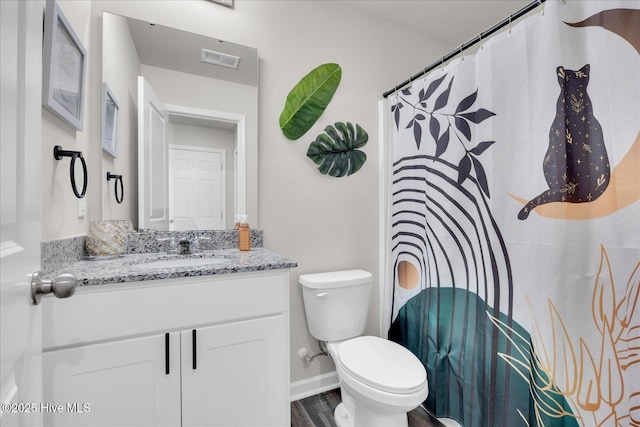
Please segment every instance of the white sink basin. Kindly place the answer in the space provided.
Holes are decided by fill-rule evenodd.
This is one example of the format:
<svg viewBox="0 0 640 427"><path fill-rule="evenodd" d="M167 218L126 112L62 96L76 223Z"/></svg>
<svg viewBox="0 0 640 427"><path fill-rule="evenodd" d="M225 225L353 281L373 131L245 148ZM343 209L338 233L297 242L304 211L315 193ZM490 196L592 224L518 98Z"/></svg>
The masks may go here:
<svg viewBox="0 0 640 427"><path fill-rule="evenodd" d="M142 268L146 269L151 268L177 268L192 267L211 266L225 262L227 258L207 257L201 258L187 258L167 259L147 262L134 265L131 267L138 268Z"/></svg>

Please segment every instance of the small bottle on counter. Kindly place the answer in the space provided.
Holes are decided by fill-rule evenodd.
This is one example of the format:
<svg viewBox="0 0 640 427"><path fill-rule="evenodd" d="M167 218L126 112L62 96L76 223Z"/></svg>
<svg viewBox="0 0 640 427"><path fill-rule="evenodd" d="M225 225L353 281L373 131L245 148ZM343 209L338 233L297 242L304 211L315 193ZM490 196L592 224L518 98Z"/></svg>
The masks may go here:
<svg viewBox="0 0 640 427"><path fill-rule="evenodd" d="M250 230L248 222L247 215L242 215L240 220L239 231L239 251L250 251Z"/></svg>
<svg viewBox="0 0 640 427"><path fill-rule="evenodd" d="M234 230L239 230L240 226L240 221L241 215L237 215L237 213L234 218Z"/></svg>

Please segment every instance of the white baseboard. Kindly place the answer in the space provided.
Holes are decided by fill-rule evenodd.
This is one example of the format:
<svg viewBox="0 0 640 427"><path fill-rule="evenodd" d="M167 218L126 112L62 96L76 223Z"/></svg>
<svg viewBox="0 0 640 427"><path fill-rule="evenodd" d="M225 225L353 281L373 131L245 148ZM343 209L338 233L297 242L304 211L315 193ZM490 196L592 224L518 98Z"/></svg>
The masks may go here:
<svg viewBox="0 0 640 427"><path fill-rule="evenodd" d="M332 390L339 387L339 382L337 373L334 371L329 373L320 375L310 378L290 383L290 401L296 401L311 396L327 391Z"/></svg>

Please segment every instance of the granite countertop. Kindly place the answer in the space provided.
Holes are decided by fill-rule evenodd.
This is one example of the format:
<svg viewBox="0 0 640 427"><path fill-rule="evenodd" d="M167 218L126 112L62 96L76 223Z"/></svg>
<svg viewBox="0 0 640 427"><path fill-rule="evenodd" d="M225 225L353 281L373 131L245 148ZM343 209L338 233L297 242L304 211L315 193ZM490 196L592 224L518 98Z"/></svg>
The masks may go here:
<svg viewBox="0 0 640 427"><path fill-rule="evenodd" d="M284 269L297 267L296 262L263 248L253 248L247 252L242 252L236 249L214 250L198 254L184 255L172 255L161 253L127 254L112 259L101 259L97 258L81 260L53 273L52 276L62 273L73 273L78 280L78 286L84 286L188 277L226 274L244 272ZM157 261L162 262L167 265L174 263L192 263L192 265L164 266L158 267ZM201 261L205 265L198 265Z"/></svg>

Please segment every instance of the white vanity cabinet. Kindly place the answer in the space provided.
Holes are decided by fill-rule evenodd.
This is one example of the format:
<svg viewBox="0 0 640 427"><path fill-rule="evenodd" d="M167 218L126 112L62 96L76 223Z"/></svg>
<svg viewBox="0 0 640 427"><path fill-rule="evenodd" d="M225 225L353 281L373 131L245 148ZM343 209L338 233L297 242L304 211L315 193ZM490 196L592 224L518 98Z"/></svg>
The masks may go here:
<svg viewBox="0 0 640 427"><path fill-rule="evenodd" d="M285 406L288 411L290 406L282 400L289 398L281 379L288 376L282 363L271 363L285 357L284 353L288 347L288 340L284 340L280 331L283 327L282 317L249 320L226 325L216 325L196 330L196 359L193 358L193 331L182 331L182 426L264 426L269 425L290 426L289 417L282 418L282 410Z"/></svg>
<svg viewBox="0 0 640 427"><path fill-rule="evenodd" d="M175 332L170 334L170 373L165 375L165 352L163 335L135 338L48 352L43 354L44 376L44 402L53 409L44 411L45 426L97 426L102 425L125 426L179 426L181 421L180 394L180 334Z"/></svg>
<svg viewBox="0 0 640 427"><path fill-rule="evenodd" d="M57 426L290 426L289 371L288 270L273 270L268 272L242 273L109 285L81 287L73 297L66 300L43 299L43 334L44 400L53 410L44 412L46 425Z"/></svg>

